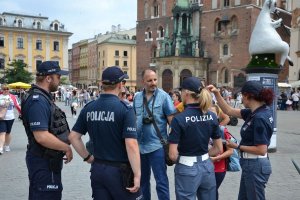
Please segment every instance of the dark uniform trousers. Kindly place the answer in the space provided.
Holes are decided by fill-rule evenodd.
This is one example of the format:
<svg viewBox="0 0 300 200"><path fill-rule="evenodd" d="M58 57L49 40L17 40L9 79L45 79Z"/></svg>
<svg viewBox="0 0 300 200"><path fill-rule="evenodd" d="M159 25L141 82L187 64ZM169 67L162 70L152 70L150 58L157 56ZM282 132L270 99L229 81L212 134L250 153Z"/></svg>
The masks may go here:
<svg viewBox="0 0 300 200"><path fill-rule="evenodd" d="M270 162L268 158L261 158L251 159L241 158L240 161L242 172L241 178L239 195L238 199L241 200L264 200L265 198L265 186L272 172L271 166Z"/></svg>
<svg viewBox="0 0 300 200"><path fill-rule="evenodd" d="M28 150L26 154L26 164L28 169L30 186L29 187L29 200L61 200L62 196L62 191L63 189L61 179L61 170L59 173L55 173L49 170L49 160L45 158L44 158L34 155ZM61 166L63 163L63 161L61 161Z"/></svg>
<svg viewBox="0 0 300 200"><path fill-rule="evenodd" d="M105 164L94 162L93 164L92 162L90 173L91 171L91 176L92 196L94 200L118 200L122 199L127 200L141 200L144 198L143 197L140 190L136 193L131 193L123 186L122 181L121 172L120 168L116 166L112 166Z"/></svg>

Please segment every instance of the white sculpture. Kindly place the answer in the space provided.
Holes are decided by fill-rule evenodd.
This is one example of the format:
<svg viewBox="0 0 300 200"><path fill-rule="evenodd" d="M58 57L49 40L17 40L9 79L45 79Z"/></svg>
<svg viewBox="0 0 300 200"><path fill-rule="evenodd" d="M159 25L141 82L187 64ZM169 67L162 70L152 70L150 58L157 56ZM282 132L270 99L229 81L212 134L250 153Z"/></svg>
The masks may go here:
<svg viewBox="0 0 300 200"><path fill-rule="evenodd" d="M293 66L293 63L290 57L288 56L289 52L289 45L281 39L280 35L277 33L276 28L280 27L282 20L281 18L277 20L272 22L270 14L271 13L275 12L276 8L276 0L266 0L258 17L252 33L251 35L249 47L249 53L252 55L256 54L277 53L281 54L280 63L281 68L284 64L285 60L287 59L290 65Z"/></svg>

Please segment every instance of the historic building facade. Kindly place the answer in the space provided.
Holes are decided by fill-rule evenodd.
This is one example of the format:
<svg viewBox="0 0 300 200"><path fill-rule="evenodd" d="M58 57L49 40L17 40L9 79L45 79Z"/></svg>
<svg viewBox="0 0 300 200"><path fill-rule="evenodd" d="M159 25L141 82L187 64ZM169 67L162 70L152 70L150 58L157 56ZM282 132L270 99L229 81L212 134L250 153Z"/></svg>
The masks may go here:
<svg viewBox="0 0 300 200"><path fill-rule="evenodd" d="M145 0L143 1L137 1L138 5L137 30L137 52L138 84L140 80L139 74L147 67L153 67L158 71L160 79L160 86L167 90L178 86L183 78L187 76L197 76L209 83L214 83L219 86L240 87L246 79L246 74L244 70L250 61L249 46L250 37L264 0L194 0L190 1L186 0ZM289 43L289 36L287 33L291 16L289 12L281 12L273 18L282 17L286 28L281 27L277 30L284 40ZM289 67L286 62L286 67L279 73L279 80L285 80L288 75ZM283 1L277 1L280 5Z"/></svg>
<svg viewBox="0 0 300 200"><path fill-rule="evenodd" d="M138 85L141 86L141 72L146 68L151 67L157 71L159 79L158 86L163 88L166 92L174 88L178 87L184 78L190 76L197 76L203 80L207 80L207 70L209 59L205 58L202 44L201 31L200 27L202 15L202 5L201 1L195 0L191 1L185 0L170 1L164 0L147 0L143 1L138 1L137 38L137 61Z"/></svg>
<svg viewBox="0 0 300 200"><path fill-rule="evenodd" d="M292 13L291 32L291 39L290 52L290 56L294 63L294 66L289 68L289 82L294 82L300 80L300 1L295 0L291 0L290 4Z"/></svg>
<svg viewBox="0 0 300 200"><path fill-rule="evenodd" d="M105 34L97 34L94 38L82 40L72 45L72 65L70 68L71 74L71 81L73 85L79 88L87 88L91 86L100 86L101 77L104 69L109 66L118 66L129 75L126 85L130 91L136 91L136 30L135 28L127 30L120 30L120 25L118 25L118 29L116 26L112 26L112 31Z"/></svg>
<svg viewBox="0 0 300 200"><path fill-rule="evenodd" d="M7 68L7 64L11 61L16 60L21 60L28 65L28 71L34 74L38 65L42 62L48 60L57 61L62 68L68 69L68 38L73 34L66 30L63 24L57 20L50 21L48 17L27 15L4 12L0 14L0 66L2 69Z"/></svg>

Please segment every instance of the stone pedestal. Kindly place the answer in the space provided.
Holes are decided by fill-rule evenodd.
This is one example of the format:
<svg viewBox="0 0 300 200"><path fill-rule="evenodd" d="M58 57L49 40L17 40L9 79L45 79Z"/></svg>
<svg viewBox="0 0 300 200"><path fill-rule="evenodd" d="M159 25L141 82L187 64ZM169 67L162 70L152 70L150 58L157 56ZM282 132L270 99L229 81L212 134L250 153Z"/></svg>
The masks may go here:
<svg viewBox="0 0 300 200"><path fill-rule="evenodd" d="M277 96L278 92L278 74L280 71L279 65L275 62L275 54L259 54L257 55L253 55L250 62L245 70L247 73L247 80L259 81L266 88L272 88L276 96ZM270 152L276 152L277 150L277 97L275 97L275 98L272 105L271 106L272 113L274 121L273 134L271 140L271 142L268 148L269 153Z"/></svg>

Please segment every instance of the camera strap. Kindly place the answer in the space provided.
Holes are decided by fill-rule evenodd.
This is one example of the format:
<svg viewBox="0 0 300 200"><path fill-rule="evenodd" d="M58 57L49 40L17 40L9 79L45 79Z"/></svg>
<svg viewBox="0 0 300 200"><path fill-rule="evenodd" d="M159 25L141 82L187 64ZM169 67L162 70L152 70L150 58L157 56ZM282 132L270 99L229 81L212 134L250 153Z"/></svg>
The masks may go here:
<svg viewBox="0 0 300 200"><path fill-rule="evenodd" d="M146 110L149 116L152 117L153 121L153 123L152 123L156 131L156 133L159 138L162 145L166 145L167 143L162 136L160 131L157 125L154 117L152 112L150 110L147 104L148 104L147 101L146 97L144 96L143 98L143 102ZM153 105L152 106L153 108Z"/></svg>

